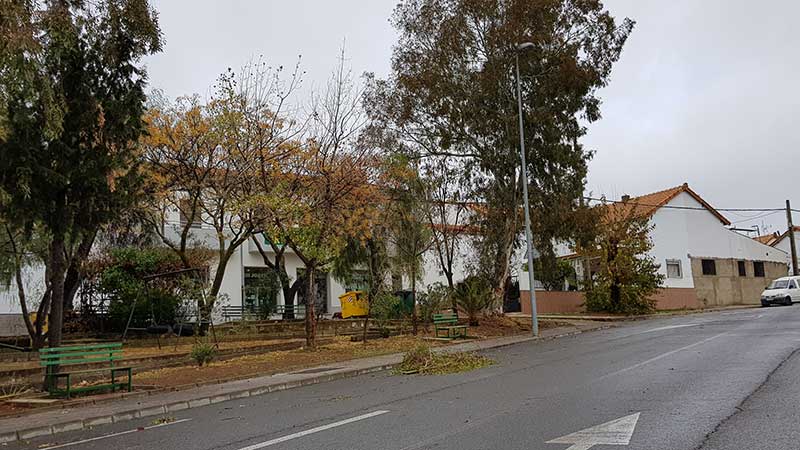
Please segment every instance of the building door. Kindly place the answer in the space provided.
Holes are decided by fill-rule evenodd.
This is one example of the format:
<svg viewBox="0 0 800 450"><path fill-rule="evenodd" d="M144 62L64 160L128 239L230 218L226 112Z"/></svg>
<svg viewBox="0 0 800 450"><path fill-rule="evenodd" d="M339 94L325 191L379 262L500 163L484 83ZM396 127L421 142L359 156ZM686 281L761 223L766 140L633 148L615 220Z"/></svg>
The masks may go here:
<svg viewBox="0 0 800 450"><path fill-rule="evenodd" d="M315 313L318 315L328 313L328 273L319 271L315 273L315 286L316 294ZM301 286L298 292L298 296L299 304L304 305L306 304L306 288L307 284L304 282ZM297 268L297 274L298 278L304 278L305 272L305 268Z"/></svg>
<svg viewBox="0 0 800 450"><path fill-rule="evenodd" d="M280 287L276 274L272 269L265 267L244 267L243 300L242 304L243 312L260 316L262 318L268 318L275 310L277 302L277 298Z"/></svg>

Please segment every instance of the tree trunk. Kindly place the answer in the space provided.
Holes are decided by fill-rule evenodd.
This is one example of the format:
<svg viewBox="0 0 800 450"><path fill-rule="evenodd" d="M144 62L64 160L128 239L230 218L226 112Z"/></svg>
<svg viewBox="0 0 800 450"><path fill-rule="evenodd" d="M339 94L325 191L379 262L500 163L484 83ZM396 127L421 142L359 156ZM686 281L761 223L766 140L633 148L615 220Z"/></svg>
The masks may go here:
<svg viewBox="0 0 800 450"><path fill-rule="evenodd" d="M213 311L221 286L225 273L226 267L232 255L232 251L229 250L220 255L219 263L216 268L213 280L207 297L203 301L203 296L199 297L199 305L198 309L200 325L200 335L204 337L207 333L211 323Z"/></svg>
<svg viewBox="0 0 800 450"><path fill-rule="evenodd" d="M281 290L283 295L285 308L283 316L284 320L293 320L295 316L294 308L289 308L294 306L294 299L302 283L302 278L298 277L293 283L286 270L285 261L283 254L285 247L278 247L273 244L271 244L274 255L274 262L270 260L269 256L264 248L256 237L253 241L262 257L264 264L273 269L281 285ZM262 236L266 237L262 232Z"/></svg>
<svg viewBox="0 0 800 450"><path fill-rule="evenodd" d="M364 319L362 339L364 346L367 343L368 325L371 309L371 302L368 298L368 309L367 314Z"/></svg>
<svg viewBox="0 0 800 450"><path fill-rule="evenodd" d="M583 291L588 291L592 285L590 261L590 258L586 257L588 258L584 258L583 265Z"/></svg>
<svg viewBox="0 0 800 450"><path fill-rule="evenodd" d="M64 278L66 267L64 235L63 233L54 233L49 251L51 300L49 319L48 338L50 348L61 346L62 338L63 318Z"/></svg>
<svg viewBox="0 0 800 450"><path fill-rule="evenodd" d="M414 270L412 274L411 286L412 296L412 334L416 336L418 333L418 320L416 308L416 264L414 264Z"/></svg>
<svg viewBox="0 0 800 450"><path fill-rule="evenodd" d="M82 280L81 270L84 262L88 257L96 237L96 231L85 234L77 249L70 259L70 262L65 275L64 309L71 312L74 308L74 298Z"/></svg>
<svg viewBox="0 0 800 450"><path fill-rule="evenodd" d="M312 350L316 350L316 326L315 307L316 299L315 276L315 268L312 266L306 266L306 293L305 297L306 303L305 320L306 342L307 347Z"/></svg>

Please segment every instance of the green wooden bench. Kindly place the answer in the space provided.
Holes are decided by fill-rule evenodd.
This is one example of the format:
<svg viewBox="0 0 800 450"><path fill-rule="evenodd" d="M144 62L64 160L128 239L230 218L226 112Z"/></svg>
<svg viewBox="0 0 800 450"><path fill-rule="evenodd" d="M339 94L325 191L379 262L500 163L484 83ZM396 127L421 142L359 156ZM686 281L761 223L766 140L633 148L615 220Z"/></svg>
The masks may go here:
<svg viewBox="0 0 800 450"><path fill-rule="evenodd" d="M457 314L450 312L451 313L434 314L433 319L436 338L453 339L460 337L467 338L467 331L468 327L465 325L458 325L458 319Z"/></svg>
<svg viewBox="0 0 800 450"><path fill-rule="evenodd" d="M103 343L64 347L47 348L39 350L40 363L45 369L45 385L51 395L63 395L68 398L75 393L109 389L113 392L119 389L127 388L128 393L132 390L132 367L115 366L115 363L123 360L122 349L122 343ZM110 373L111 383L72 388L72 376L79 375L95 374L105 372ZM72 371L66 370L54 371L57 367L91 364L108 363L108 367L89 369L84 369ZM117 376L119 372L127 373L127 381L117 381ZM66 389L59 388L59 381L62 377L66 379Z"/></svg>

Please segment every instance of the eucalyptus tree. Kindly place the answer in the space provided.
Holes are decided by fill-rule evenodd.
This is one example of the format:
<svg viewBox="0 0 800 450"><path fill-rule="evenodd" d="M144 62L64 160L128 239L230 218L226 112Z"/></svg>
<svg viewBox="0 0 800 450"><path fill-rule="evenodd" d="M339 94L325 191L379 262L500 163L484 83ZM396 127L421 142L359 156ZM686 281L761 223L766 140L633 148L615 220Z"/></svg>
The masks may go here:
<svg viewBox="0 0 800 450"><path fill-rule="evenodd" d="M392 22L400 34L392 58L392 72L387 80L373 80L365 101L374 127L403 144L400 148L415 158L442 157L459 160L463 168L461 182L465 196L480 204L474 225L479 229L474 243L478 256L476 271L490 280L496 305L501 301L513 254L521 233L521 174L519 160L519 122L516 92L515 62L519 57L527 165L534 234L539 246L571 232L565 225L583 193L591 151L580 144L588 123L600 120L600 99L597 91L608 83L613 64L617 61L634 24L631 20L616 21L599 0L404 0L395 9ZM519 53L519 44L530 42L525 53Z"/></svg>

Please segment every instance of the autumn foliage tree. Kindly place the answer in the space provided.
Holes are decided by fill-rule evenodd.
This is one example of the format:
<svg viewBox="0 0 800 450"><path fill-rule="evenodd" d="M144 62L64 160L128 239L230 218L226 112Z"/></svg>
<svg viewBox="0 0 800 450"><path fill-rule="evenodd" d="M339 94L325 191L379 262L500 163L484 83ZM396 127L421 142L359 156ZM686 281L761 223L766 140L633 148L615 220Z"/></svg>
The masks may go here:
<svg viewBox="0 0 800 450"><path fill-rule="evenodd" d="M291 190L293 196L286 199L282 213L284 217L277 218L275 230L280 234L274 237L289 246L305 265L305 306L306 340L309 348L316 348L316 316L317 294L315 274L328 269L347 244L349 239L367 236L377 204L381 203L381 195L375 184L380 168L380 162L373 147L365 144L360 138L365 119L361 104L361 90L342 58L323 92L315 96L311 106L310 117L300 150L286 162L285 167L300 188Z"/></svg>
<svg viewBox="0 0 800 450"><path fill-rule="evenodd" d="M190 269L189 251L196 246L214 250L216 254L207 293L198 298L198 312L202 323L208 323L217 300L228 263L237 250L261 228L260 214L253 206L253 197L259 194L258 169L261 164L272 165L277 158L272 148L265 148L259 134L272 125L269 114L254 118L252 99L235 73L228 71L219 78L212 97L208 102L201 102L198 97L183 98L151 108L147 117L149 133L143 140L149 175L148 181L152 198L150 222L152 229L182 260L186 269ZM180 220L173 220L176 212Z"/></svg>

